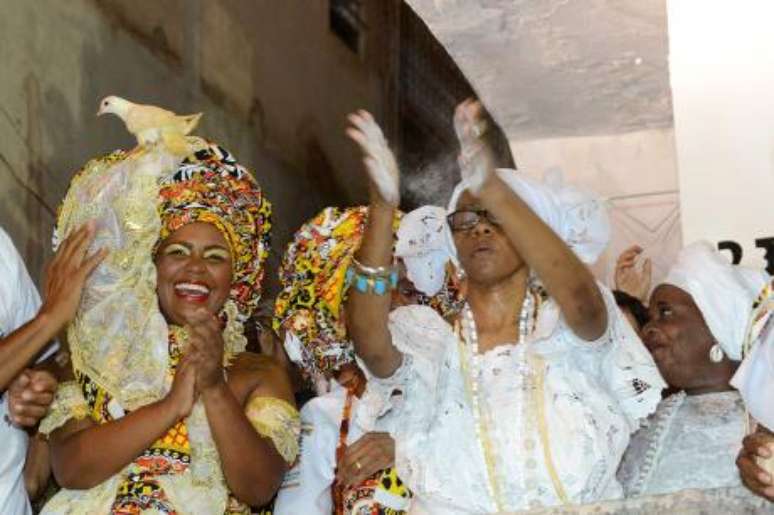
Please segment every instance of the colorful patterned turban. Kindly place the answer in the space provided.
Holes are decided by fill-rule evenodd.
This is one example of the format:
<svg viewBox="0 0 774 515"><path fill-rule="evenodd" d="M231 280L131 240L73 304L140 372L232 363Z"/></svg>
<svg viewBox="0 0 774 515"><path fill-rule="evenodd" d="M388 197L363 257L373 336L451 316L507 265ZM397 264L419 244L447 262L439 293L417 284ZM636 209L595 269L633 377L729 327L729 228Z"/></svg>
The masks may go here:
<svg viewBox="0 0 774 515"><path fill-rule="evenodd" d="M160 242L175 231L188 224L198 222L211 223L221 231L230 248L233 265L233 274L230 298L236 302L240 315L245 319L251 315L260 301L263 264L270 248L271 205L250 173L238 163L228 151L215 144L209 144L183 160L175 173L160 185L158 210L161 220Z"/></svg>
<svg viewBox="0 0 774 515"><path fill-rule="evenodd" d="M279 274L282 290L276 298L273 325L274 331L285 331L285 347L291 360L297 363L306 377L315 382L326 377L354 359L354 348L347 335L345 319L342 315L342 304L346 297L346 273L359 246L366 224L368 211L365 206L345 209L329 206L299 229L285 252ZM457 312L462 305L462 298L454 271L449 267L446 284L434 297L420 295L419 303L429 305L445 316ZM398 213L394 221L393 229L397 234L403 214Z"/></svg>
<svg viewBox="0 0 774 515"><path fill-rule="evenodd" d="M367 207L360 207L345 209L330 207L325 209L299 229L285 252L279 274L282 290L276 298L273 325L275 331L285 330L300 343L295 349L286 347L292 360L298 363L307 378L317 378L322 377L354 359L352 344L347 338L345 322L341 314L341 306L344 300L345 280L346 272L359 245L366 225Z"/></svg>

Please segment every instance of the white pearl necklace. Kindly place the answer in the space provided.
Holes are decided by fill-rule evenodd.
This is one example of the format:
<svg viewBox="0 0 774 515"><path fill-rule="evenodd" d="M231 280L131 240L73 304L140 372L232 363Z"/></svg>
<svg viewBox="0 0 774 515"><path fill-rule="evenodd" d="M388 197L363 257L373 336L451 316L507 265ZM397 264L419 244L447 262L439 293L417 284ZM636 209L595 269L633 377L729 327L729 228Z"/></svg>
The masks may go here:
<svg viewBox="0 0 774 515"><path fill-rule="evenodd" d="M504 511L504 504L501 496L499 480L497 482L494 455L488 429L487 418L482 417L479 393L479 384L481 356L479 352L478 334L474 317L470 306L466 303L463 309L462 324L462 336L458 334L460 362L474 420L474 426L477 439L481 446L487 470L488 479L487 484L490 497L494 501L496 512ZM535 294L528 283L519 318L519 344L523 345L535 327Z"/></svg>

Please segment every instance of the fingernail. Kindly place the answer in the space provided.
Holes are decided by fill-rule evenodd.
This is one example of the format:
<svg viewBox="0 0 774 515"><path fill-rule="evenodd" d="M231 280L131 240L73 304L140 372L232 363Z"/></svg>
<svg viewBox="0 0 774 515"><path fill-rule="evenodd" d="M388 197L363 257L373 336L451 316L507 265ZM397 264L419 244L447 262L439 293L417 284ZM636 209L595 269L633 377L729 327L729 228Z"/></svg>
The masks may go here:
<svg viewBox="0 0 774 515"><path fill-rule="evenodd" d="M758 449L757 454L762 457L766 458L771 457L771 451L767 446L763 446Z"/></svg>
<svg viewBox="0 0 774 515"><path fill-rule="evenodd" d="M771 484L771 477L768 473L762 472L758 473L758 478L760 482L768 484Z"/></svg>

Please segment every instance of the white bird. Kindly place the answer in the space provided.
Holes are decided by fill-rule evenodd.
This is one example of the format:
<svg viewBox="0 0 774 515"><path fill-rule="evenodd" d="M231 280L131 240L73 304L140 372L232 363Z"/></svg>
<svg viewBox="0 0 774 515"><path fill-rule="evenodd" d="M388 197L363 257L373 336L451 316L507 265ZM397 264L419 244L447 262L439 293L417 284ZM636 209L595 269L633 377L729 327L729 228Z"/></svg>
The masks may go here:
<svg viewBox="0 0 774 515"><path fill-rule="evenodd" d="M114 114L124 121L127 130L135 136L140 146L161 142L172 154L183 156L191 152L185 137L196 127L202 114L182 115L151 105L136 104L117 96L108 96L101 101L97 116L105 114Z"/></svg>

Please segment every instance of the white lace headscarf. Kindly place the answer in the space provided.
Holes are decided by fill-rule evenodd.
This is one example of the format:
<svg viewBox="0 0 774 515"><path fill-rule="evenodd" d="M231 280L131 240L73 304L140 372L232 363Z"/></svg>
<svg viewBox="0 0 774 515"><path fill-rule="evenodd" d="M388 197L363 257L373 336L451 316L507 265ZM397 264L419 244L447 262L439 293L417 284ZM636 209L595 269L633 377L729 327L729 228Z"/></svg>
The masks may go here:
<svg viewBox="0 0 774 515"><path fill-rule="evenodd" d="M418 290L429 296L434 296L442 289L445 280L446 266L450 261L456 265L456 259L448 246L446 212L444 208L436 206L423 206L403 216L397 234L397 240L395 250L395 256L402 259L406 268L407 276Z"/></svg>
<svg viewBox="0 0 774 515"><path fill-rule="evenodd" d="M603 202L592 195L568 185L564 184L560 174L547 174L542 181L531 177L514 169L498 169L496 173L532 210L535 214L555 232L584 263L593 264L605 249L610 239L610 222ZM461 181L454 189L448 207L448 213L454 212L462 194L469 186L466 181ZM456 258L456 250L451 235L451 231L447 230L451 250Z"/></svg>
<svg viewBox="0 0 774 515"><path fill-rule="evenodd" d="M681 251L663 283L675 286L690 294L703 316L713 336L730 359L737 361L741 359L742 346L755 299L768 280L768 275L763 271L741 266L731 265L708 241L698 241L686 247Z"/></svg>

